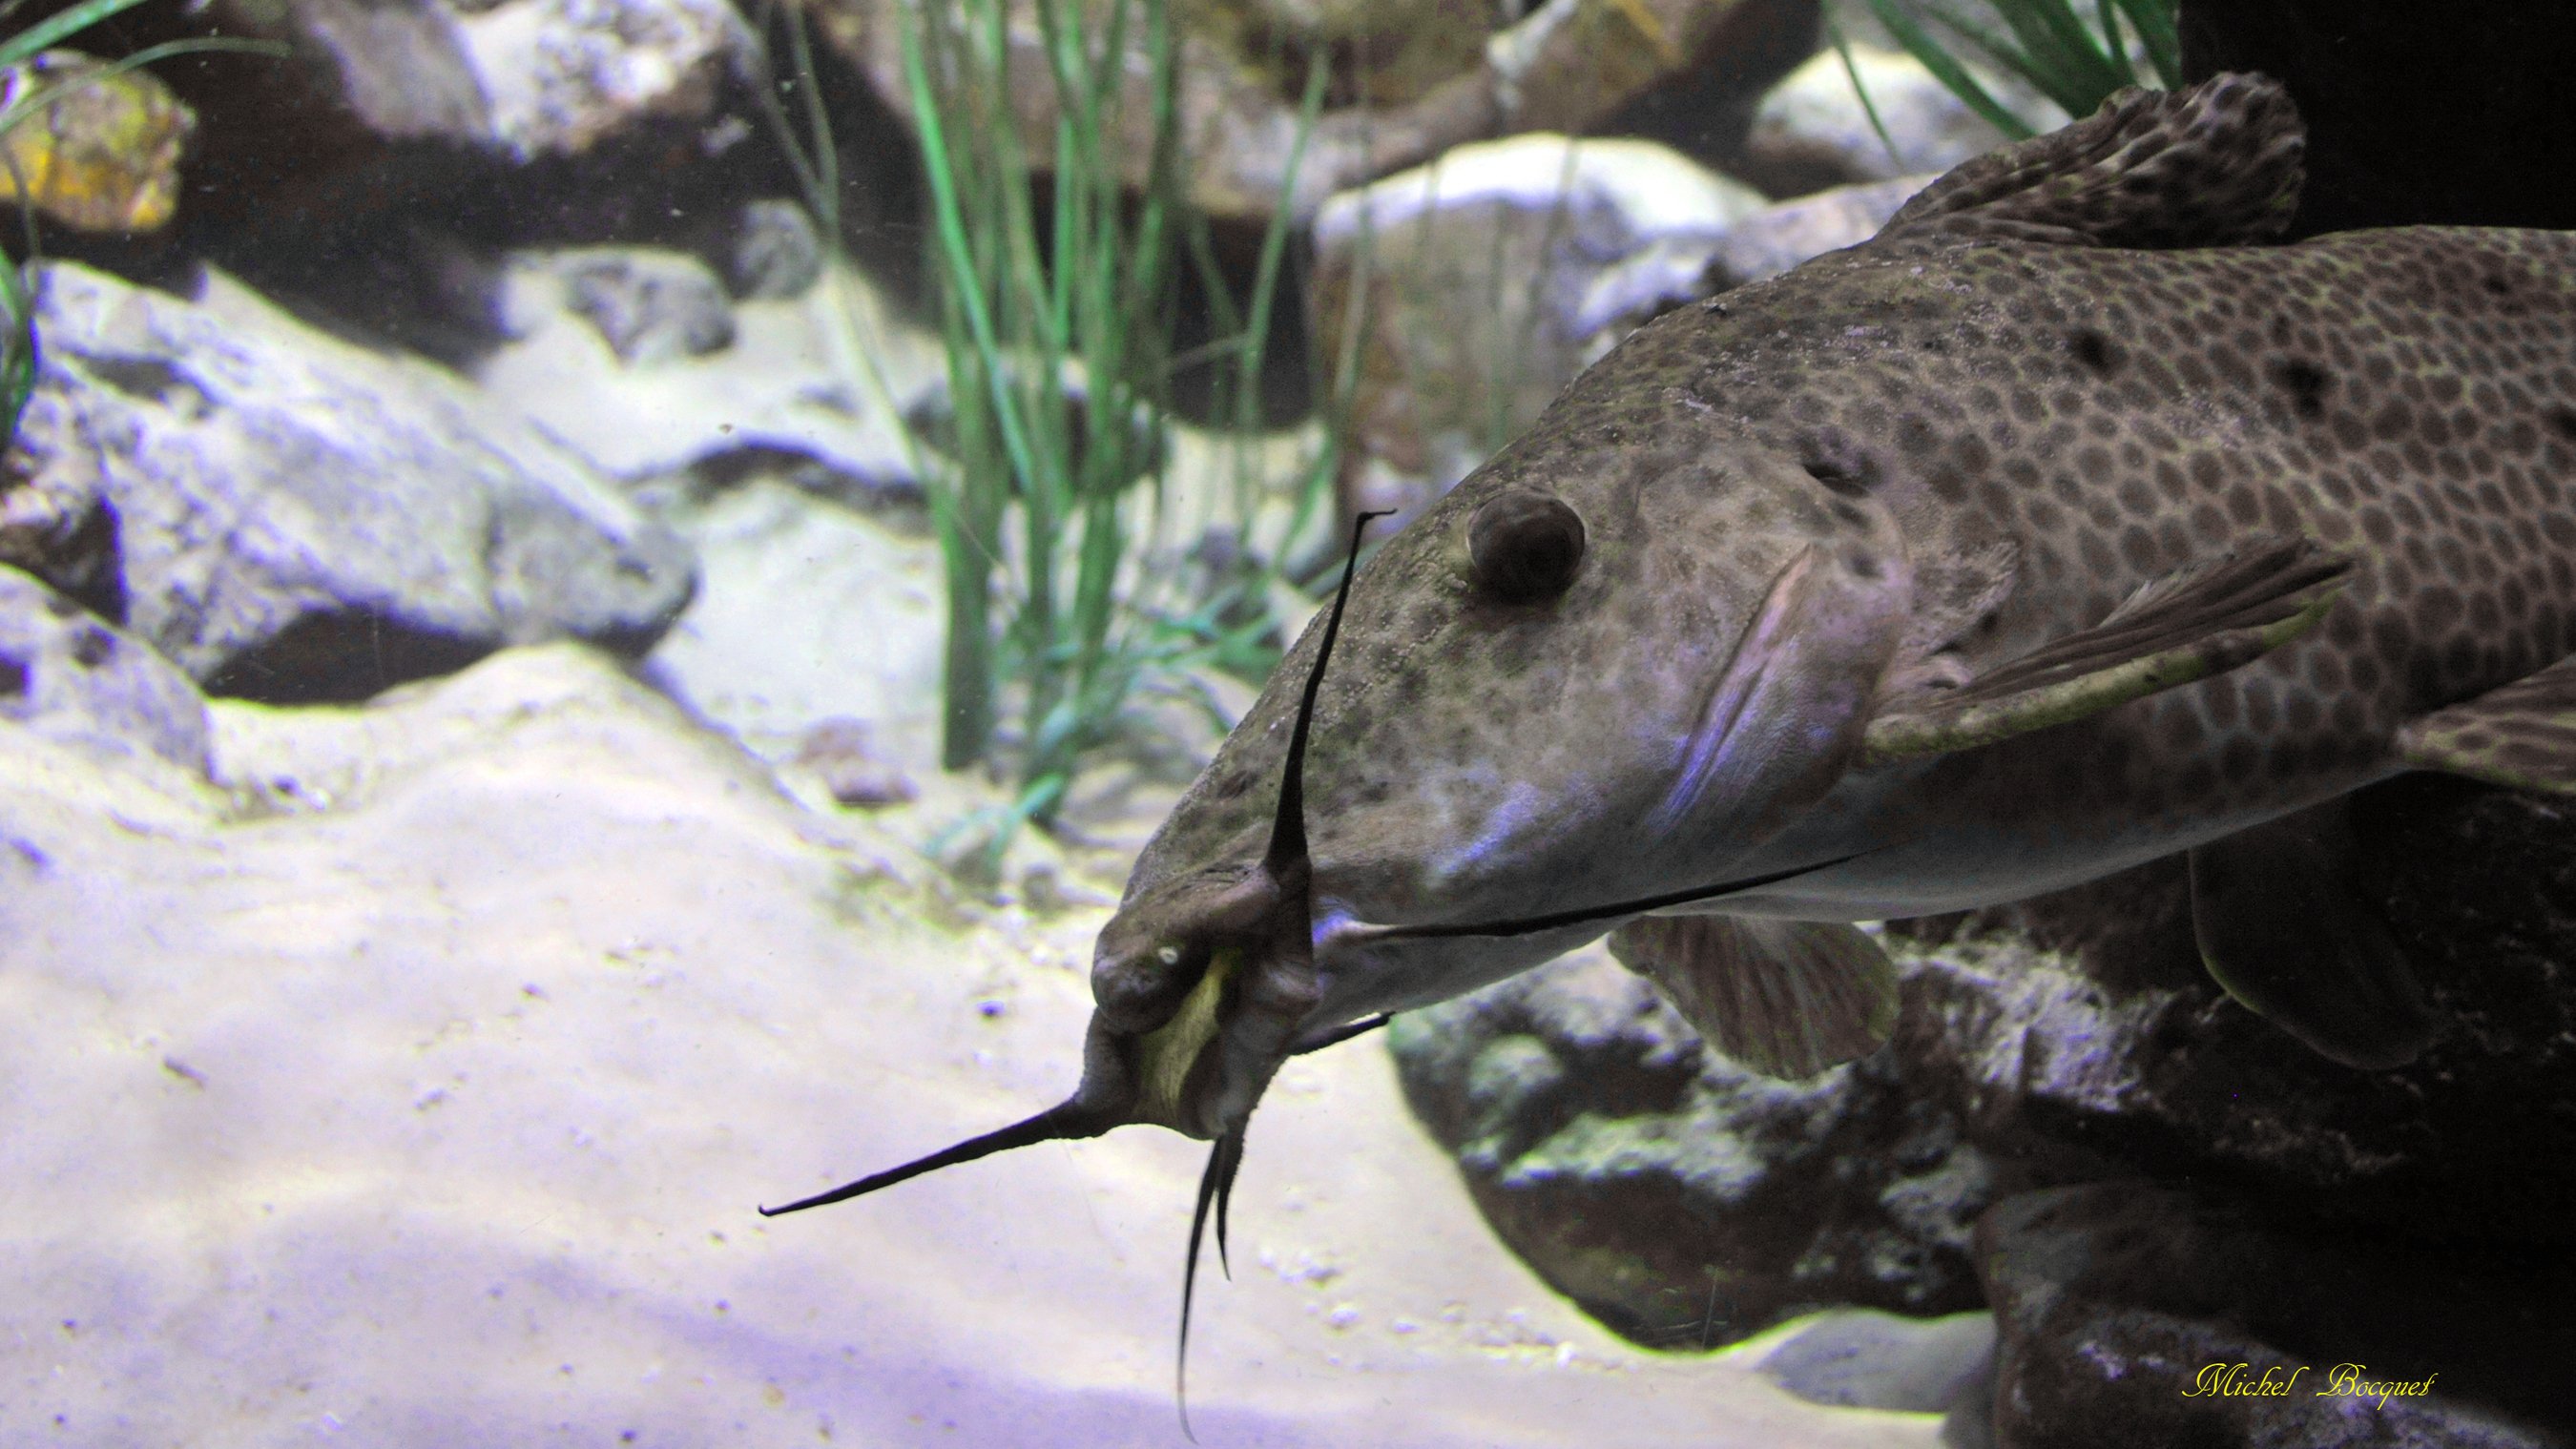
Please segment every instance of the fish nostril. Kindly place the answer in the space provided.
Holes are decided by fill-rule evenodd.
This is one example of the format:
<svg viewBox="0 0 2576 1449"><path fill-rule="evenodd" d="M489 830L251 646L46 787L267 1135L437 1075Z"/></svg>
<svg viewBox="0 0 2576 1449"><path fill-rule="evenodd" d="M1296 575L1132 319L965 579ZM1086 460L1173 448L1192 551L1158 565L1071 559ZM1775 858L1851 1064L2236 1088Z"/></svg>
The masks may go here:
<svg viewBox="0 0 2576 1449"><path fill-rule="evenodd" d="M1560 498L1534 490L1514 489L1488 500L1476 509L1468 522L1468 550L1474 581L1488 593L1509 603L1531 603L1562 594L1571 584L1585 550L1586 532L1580 516Z"/></svg>

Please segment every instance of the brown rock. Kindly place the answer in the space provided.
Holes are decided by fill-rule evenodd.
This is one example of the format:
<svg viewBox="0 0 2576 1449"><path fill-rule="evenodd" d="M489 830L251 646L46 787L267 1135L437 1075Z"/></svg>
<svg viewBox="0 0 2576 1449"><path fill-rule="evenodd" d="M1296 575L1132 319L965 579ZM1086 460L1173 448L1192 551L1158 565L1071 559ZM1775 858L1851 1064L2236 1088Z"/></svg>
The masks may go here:
<svg viewBox="0 0 2576 1449"><path fill-rule="evenodd" d="M2565 1307L2576 1277L2565 1260L2272 1219L2144 1182L2119 1182L2025 1194L1997 1205L1977 1228L1977 1264L2001 1332L1994 1411L2001 1444L2113 1449L2256 1445L2279 1449L2532 1449L2569 1443L2562 1431L2576 1420L2576 1381L2564 1372L2576 1345Z"/></svg>
<svg viewBox="0 0 2576 1449"><path fill-rule="evenodd" d="M2563 803L2419 774L2356 796L2357 883L2413 957L2445 1029L2420 1060L2394 1071L2362 1072L2323 1059L2225 996L2197 965L2179 860L2029 902L1902 928L1920 934L1958 933L1949 946L1922 954L1895 1045L1911 1078L1954 1104L1970 1138L2003 1157L2075 1145L2162 1176L2226 1180L2271 1202L2402 1229L2563 1243L2576 1234L2564 1206L2576 1197L2576 1122L2562 1105L2576 1096L2576 998L2565 963L2576 960L2576 840Z"/></svg>
<svg viewBox="0 0 2576 1449"><path fill-rule="evenodd" d="M1428 160L1463 142L1531 130L1591 130L1669 87L1688 94L1693 111L1729 119L1703 138L1712 153L1733 148L1761 92L1813 48L1815 0L1554 0L1506 27L1486 7L1431 0L1389 5L1262 0L1242 8L1194 7L1176 12L1179 142L1191 162L1191 198L1214 218L1260 224L1286 201L1291 216L1306 217L1334 193ZM894 0L831 0L815 13L830 41L862 69L893 111L908 117L912 109ZM1053 164L1057 111L1034 0L1020 0L1011 8L1007 90L1024 150L1038 169ZM1127 185L1142 186L1154 151L1149 68L1142 24L1130 22L1131 48L1113 150ZM1286 185L1310 56L1327 67L1326 107L1307 136L1293 190Z"/></svg>
<svg viewBox="0 0 2576 1449"><path fill-rule="evenodd" d="M1905 1086L1889 1053L1795 1084L1756 1076L1706 1052L1691 1029L1644 983L1595 948L1473 995L1398 1018L1391 1038L1408 1101L1436 1139L1455 1153L1474 1197L1501 1237L1553 1285L1632 1340L1668 1347L1724 1345L1822 1305L1853 1304L1934 1315L1977 1306L1966 1250L1969 1225L1990 1201L2032 1180L2028 1167L1999 1163L1963 1141L1947 1112Z"/></svg>

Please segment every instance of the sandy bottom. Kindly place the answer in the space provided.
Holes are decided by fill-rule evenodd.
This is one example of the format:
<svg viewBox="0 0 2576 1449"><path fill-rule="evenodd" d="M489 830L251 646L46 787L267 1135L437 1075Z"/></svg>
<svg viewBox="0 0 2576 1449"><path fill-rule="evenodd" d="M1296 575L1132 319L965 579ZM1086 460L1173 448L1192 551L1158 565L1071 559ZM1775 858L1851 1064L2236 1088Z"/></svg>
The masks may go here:
<svg viewBox="0 0 2576 1449"><path fill-rule="evenodd" d="M1074 1083L1096 906L1041 917L953 905L886 824L822 815L786 797L736 749L578 650L525 650L363 712L223 710L225 768L276 803L274 817L218 825L217 800L178 781L101 768L4 724L0 762L0 1441L12 1445L1173 1445L1172 1348L1181 1255L1203 1148L1143 1130L996 1159L813 1214L764 1221L752 1211L1016 1118L1060 1098ZM1744 1354L1667 1360L1631 1351L1551 1294L1490 1238L1451 1169L1404 1111L1383 1049L1362 1042L1294 1066L1256 1119L1235 1206L1235 1281L1205 1275L1192 1358L1192 1417L1203 1446L1932 1446L1934 1418L1808 1406L1753 1375Z"/></svg>

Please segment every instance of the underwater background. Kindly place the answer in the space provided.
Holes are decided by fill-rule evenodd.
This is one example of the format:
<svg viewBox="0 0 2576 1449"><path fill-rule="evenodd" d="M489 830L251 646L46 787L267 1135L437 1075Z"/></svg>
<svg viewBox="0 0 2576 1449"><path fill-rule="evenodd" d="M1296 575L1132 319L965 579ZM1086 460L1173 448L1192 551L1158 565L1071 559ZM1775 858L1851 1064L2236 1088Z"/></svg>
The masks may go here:
<svg viewBox="0 0 2576 1449"><path fill-rule="evenodd" d="M2259 67L2283 78L2310 125L2295 236L2394 223L2566 226L2576 25L2535 4L2426 16L2395 5L1927 0L100 0L0 14L0 177L12 206L0 315L0 1445L1133 1445L1178 1443L1174 1333L1202 1152L1162 1132L1042 1145L797 1217L755 1212L1028 1115L1081 1078L1094 944L1149 840L1332 591L1358 513L1424 511L1640 325L1864 241L1943 171L2089 114L2113 91ZM2446 1032L2411 1065L2367 1073L2306 1053L2202 973L2178 860L2022 904L1869 928L1901 973L1902 1013L1887 1047L1799 1082L1730 1061L1601 945L1286 1065L1234 1189L1229 1275L1200 1269L1189 1328L1187 1427L1206 1446L2558 1445L2576 1442L2568 1214L2576 1174L2576 836L2557 797L2415 775L2361 793L2350 878L2420 965Z"/></svg>

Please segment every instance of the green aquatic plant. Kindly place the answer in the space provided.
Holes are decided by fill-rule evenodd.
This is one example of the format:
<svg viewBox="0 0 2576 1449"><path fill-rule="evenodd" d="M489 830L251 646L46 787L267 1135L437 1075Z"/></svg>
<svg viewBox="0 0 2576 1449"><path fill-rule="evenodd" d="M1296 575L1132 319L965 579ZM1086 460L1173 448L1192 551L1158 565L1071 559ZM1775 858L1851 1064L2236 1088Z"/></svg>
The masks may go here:
<svg viewBox="0 0 2576 1449"><path fill-rule="evenodd" d="M1246 462L1261 431L1257 391L1286 274L1293 188L1327 79L1320 60L1309 69L1300 122L1248 290L1238 297L1219 267L1207 220L1191 202L1179 131L1179 48L1166 0L1036 0L1016 13L1036 23L1036 57L1013 39L1014 9L1003 0L933 0L898 8L903 74L928 192L928 271L948 373L947 411L934 436L906 440L926 482L944 563L947 600L942 763L953 770L994 763L1015 785L1010 805L965 823L992 862L1021 824L1051 822L1085 758L1112 740L1140 696L1164 693L1210 705L1191 672L1212 667L1260 679L1276 661L1278 624L1267 605L1286 541L1304 530L1338 461L1339 427L1324 426L1285 535L1251 554L1266 561L1191 598L1165 565L1164 474L1173 457L1173 378L1183 367L1207 366L1217 380L1211 413L1224 440L1232 543L1244 543L1258 501ZM828 245L840 243L831 130L802 23L784 15L791 87L802 96L801 126L772 114ZM1035 165L1015 123L1015 90L1052 86L1057 120L1047 166ZM1193 271L1216 341L1179 353L1184 266ZM1147 148L1141 187L1120 163L1138 145ZM1333 387L1326 418L1347 414L1347 385Z"/></svg>
<svg viewBox="0 0 2576 1449"><path fill-rule="evenodd" d="M1969 66L1970 55L2025 82L2075 118L2091 115L2114 90L2149 83L2168 89L2179 83L2180 69L2174 0L2017 0L1988 0L1984 8L2004 27L2000 31L1961 0L1866 0L1869 10L1891 37L1975 112L2012 140L2029 139L2035 129L1996 97ZM1831 37L1883 140L1887 137L1851 60L1848 44L1837 28Z"/></svg>
<svg viewBox="0 0 2576 1449"><path fill-rule="evenodd" d="M91 27L139 5L144 0L85 0L0 39L0 74L10 78L0 110L0 141L74 90L108 83L128 72L174 56L217 50L283 56L287 48L279 44L221 38L196 38L157 44L123 57L42 73L37 64L43 53ZM0 259L0 453L15 439L17 424L34 390L38 368L38 342L28 270L40 259L31 188L13 174L24 230L24 260ZM15 13L24 0L0 2L0 21ZM5 162L14 173L17 164L12 157Z"/></svg>

